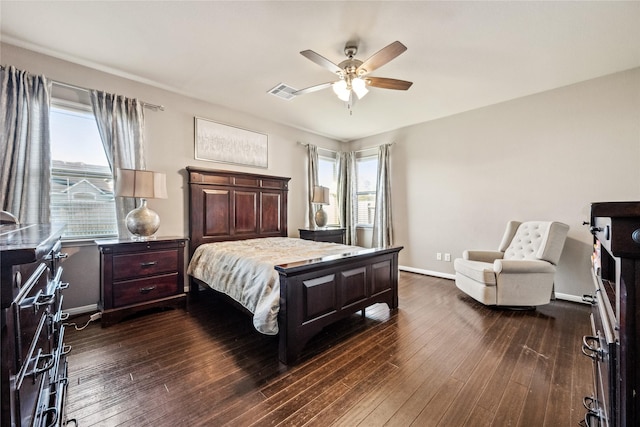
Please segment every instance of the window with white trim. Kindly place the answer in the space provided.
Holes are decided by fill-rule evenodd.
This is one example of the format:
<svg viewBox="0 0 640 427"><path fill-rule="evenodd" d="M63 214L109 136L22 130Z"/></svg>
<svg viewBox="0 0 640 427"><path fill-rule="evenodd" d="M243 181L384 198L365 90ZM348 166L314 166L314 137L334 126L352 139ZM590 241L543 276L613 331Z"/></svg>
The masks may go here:
<svg viewBox="0 0 640 427"><path fill-rule="evenodd" d="M357 200L357 226L372 226L374 219L376 200L376 188L378 160L377 155L371 156L363 156L356 159Z"/></svg>
<svg viewBox="0 0 640 427"><path fill-rule="evenodd" d="M113 177L98 130L94 114L90 105L53 98L50 111L50 131L52 164L51 168L51 222L66 223L63 239L84 239L117 235L117 224L113 186Z"/></svg>

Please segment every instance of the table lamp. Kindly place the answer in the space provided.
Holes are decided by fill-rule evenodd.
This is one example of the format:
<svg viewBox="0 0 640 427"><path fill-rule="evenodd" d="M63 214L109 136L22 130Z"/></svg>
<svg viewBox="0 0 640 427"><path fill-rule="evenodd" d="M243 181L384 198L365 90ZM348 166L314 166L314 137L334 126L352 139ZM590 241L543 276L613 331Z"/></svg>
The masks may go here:
<svg viewBox="0 0 640 427"><path fill-rule="evenodd" d="M145 170L123 169L117 169L116 174L115 192L117 196L141 198L141 203L140 207L134 209L127 214L125 221L127 228L135 240L146 240L156 232L160 225L160 219L157 213L147 207L147 199L152 198L167 198L166 181L166 175L163 173Z"/></svg>
<svg viewBox="0 0 640 427"><path fill-rule="evenodd" d="M315 220L317 227L325 227L327 222L327 213L322 208L323 205L329 205L330 201L329 188L320 186L314 186L314 191L313 196L312 203L319 205L319 207L315 214Z"/></svg>

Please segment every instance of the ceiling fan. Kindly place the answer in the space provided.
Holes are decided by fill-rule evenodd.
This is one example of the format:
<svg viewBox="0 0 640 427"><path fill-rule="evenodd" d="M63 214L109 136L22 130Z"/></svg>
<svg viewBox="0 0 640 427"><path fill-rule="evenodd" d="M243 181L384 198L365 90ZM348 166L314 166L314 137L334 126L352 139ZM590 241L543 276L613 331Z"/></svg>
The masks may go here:
<svg viewBox="0 0 640 427"><path fill-rule="evenodd" d="M413 82L389 78L368 76L370 73L389 62L408 49L401 42L395 41L377 52L363 62L355 57L357 53L357 46L348 42L343 51L348 58L337 65L312 50L305 50L300 52L304 57L336 74L339 80L316 85L293 92L295 96L314 92L331 87L339 98L347 103L350 109L355 100L353 93L359 100L368 93L368 87L373 87L398 90L408 90Z"/></svg>

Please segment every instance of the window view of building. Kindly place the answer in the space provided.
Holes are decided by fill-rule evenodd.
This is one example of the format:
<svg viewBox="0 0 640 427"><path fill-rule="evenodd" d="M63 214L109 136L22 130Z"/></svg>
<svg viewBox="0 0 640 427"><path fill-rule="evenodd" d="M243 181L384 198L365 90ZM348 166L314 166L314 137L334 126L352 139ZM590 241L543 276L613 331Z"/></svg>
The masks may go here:
<svg viewBox="0 0 640 427"><path fill-rule="evenodd" d="M373 224L375 211L376 195L377 170L378 162L377 156L368 156L356 159L357 193L357 225L362 226L370 226Z"/></svg>
<svg viewBox="0 0 640 427"><path fill-rule="evenodd" d="M53 101L50 114L50 124L52 159L51 190L51 222L66 223L63 238L70 239L92 238L117 235L117 225L113 187L113 178L100 137L95 119L90 107L80 104L61 103Z"/></svg>

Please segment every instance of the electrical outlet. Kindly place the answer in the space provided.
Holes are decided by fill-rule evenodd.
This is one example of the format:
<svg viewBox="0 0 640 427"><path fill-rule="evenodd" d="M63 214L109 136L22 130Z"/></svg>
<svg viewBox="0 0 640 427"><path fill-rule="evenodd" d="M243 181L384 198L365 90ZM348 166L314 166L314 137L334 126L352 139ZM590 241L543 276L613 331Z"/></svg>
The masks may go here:
<svg viewBox="0 0 640 427"><path fill-rule="evenodd" d="M451 262L451 254L449 253L445 253L444 256L444 260L447 262Z"/></svg>
<svg viewBox="0 0 640 427"><path fill-rule="evenodd" d="M436 255L436 260L441 261L442 259L442 253L438 252Z"/></svg>

